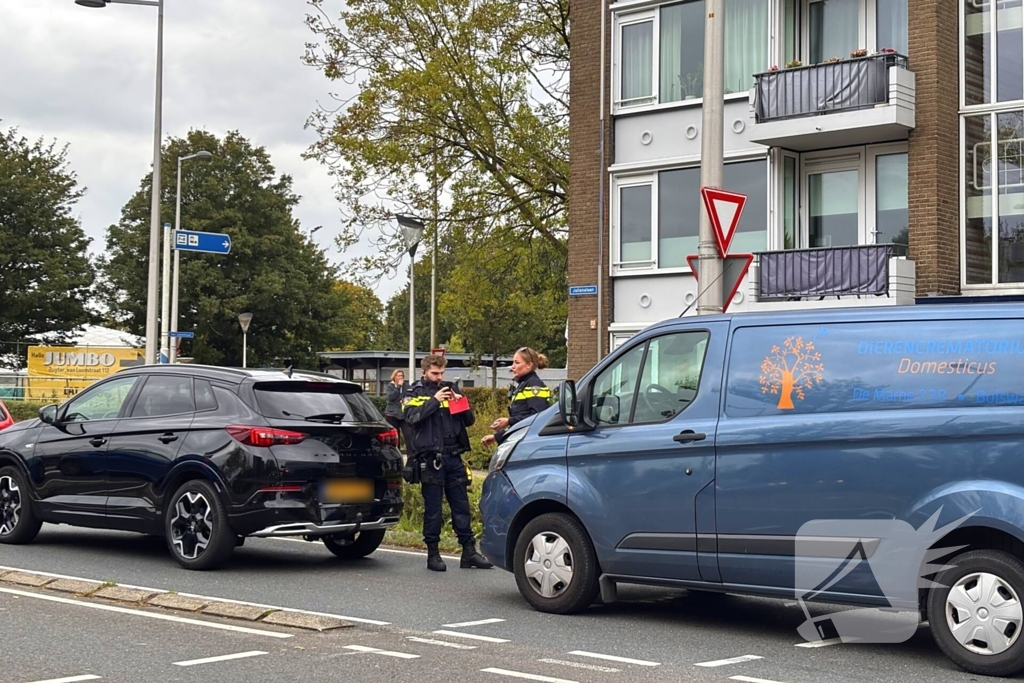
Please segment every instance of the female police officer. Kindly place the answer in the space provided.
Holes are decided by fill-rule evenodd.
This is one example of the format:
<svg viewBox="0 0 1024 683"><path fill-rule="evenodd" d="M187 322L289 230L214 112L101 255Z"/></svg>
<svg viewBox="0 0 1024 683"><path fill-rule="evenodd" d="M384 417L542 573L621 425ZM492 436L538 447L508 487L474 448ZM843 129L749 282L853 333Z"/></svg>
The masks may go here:
<svg viewBox="0 0 1024 683"><path fill-rule="evenodd" d="M521 347L514 355L512 369L514 381L509 391L508 406L509 418L500 418L491 424L491 428L498 430L494 435L488 435L483 438L482 443L488 445L501 442L510 427L529 416L543 411L548 407L551 391L537 375L536 370L546 368L548 364L547 357L528 347Z"/></svg>

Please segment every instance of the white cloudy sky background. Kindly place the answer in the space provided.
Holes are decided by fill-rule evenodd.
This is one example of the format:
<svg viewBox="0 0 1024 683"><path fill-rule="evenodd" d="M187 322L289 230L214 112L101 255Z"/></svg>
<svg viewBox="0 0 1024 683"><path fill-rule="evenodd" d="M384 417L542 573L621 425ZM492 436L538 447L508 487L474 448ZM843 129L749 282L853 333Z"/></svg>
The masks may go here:
<svg viewBox="0 0 1024 683"><path fill-rule="evenodd" d="M16 127L30 140L41 136L69 144L68 159L86 193L76 209L95 253L102 249L106 227L118 221L121 210L151 166L152 154L157 11L151 7L116 4L99 10L80 7L71 0L0 0L0 128ZM330 93L351 97L356 87L328 80L318 71L301 63L305 44L314 38L303 23L308 7L302 0L165 0L163 136L183 137L193 127L221 136L233 129L267 149L278 172L290 174L301 200L295 213L305 231L323 225L314 237L335 263L350 256L339 254L333 242L342 221L326 167L300 158L316 136L303 125L318 103L333 107ZM382 280L376 292L384 302L405 282L402 277ZM340 0L328 4L335 18L342 4ZM366 244L351 253L371 249Z"/></svg>

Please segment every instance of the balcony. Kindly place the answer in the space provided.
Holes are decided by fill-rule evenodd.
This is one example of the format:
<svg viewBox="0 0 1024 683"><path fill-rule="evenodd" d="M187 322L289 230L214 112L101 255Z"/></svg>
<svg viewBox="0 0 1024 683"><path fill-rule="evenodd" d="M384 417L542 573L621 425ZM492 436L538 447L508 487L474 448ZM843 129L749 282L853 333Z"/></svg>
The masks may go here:
<svg viewBox="0 0 1024 683"><path fill-rule="evenodd" d="M758 309L770 308L804 308L809 305L834 307L841 306L907 305L915 303L915 263L906 257L906 246L897 244L884 244L780 251L758 253L750 269L749 284Z"/></svg>
<svg viewBox="0 0 1024 683"><path fill-rule="evenodd" d="M750 94L751 141L765 145L783 147L797 152L864 144L905 138L915 125L915 76L907 68L907 57L894 53L883 53L810 66L771 71L755 75L755 85Z"/></svg>

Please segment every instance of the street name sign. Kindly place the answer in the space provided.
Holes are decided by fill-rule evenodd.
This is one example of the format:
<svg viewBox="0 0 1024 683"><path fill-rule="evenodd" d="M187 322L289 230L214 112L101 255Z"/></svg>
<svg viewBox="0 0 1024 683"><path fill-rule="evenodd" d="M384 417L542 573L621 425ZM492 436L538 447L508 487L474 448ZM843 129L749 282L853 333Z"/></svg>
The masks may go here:
<svg viewBox="0 0 1024 683"><path fill-rule="evenodd" d="M569 286L569 296L578 296L597 295L597 285L586 285L584 286Z"/></svg>

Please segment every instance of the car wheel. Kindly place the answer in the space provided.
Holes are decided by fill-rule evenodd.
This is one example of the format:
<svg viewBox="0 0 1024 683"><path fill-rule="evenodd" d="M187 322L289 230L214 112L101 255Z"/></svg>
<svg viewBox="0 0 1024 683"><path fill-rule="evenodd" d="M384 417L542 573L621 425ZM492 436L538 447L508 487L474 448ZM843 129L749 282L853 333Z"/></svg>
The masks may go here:
<svg viewBox="0 0 1024 683"><path fill-rule="evenodd" d="M175 558L184 568L196 570L213 569L224 564L230 556L235 546L235 535L228 525L226 512L219 496L208 482L201 480L192 480L182 485L171 497L165 516L165 533L168 547Z"/></svg>
<svg viewBox="0 0 1024 683"><path fill-rule="evenodd" d="M339 535L325 536L321 539L328 550L336 556L342 559L356 559L364 557L374 552L381 544L385 535L385 530L360 531L353 536L343 536Z"/></svg>
<svg viewBox="0 0 1024 683"><path fill-rule="evenodd" d="M30 542L38 535L42 522L36 516L31 505L28 485L20 471L14 467L9 466L0 469L0 543L9 544L21 544Z"/></svg>
<svg viewBox="0 0 1024 683"><path fill-rule="evenodd" d="M1024 563L1006 552L991 550L979 550L965 553L951 560L954 565L940 573L934 580L943 587L930 590L928 601L929 622L934 639L945 654L962 668L972 673L990 676L1011 676L1024 670L1024 636L1020 633L1024 623Z"/></svg>
<svg viewBox="0 0 1024 683"><path fill-rule="evenodd" d="M589 537L581 523L572 516L561 513L548 513L540 516L528 523L517 540L514 559L514 573L520 593L538 611L562 614L574 613L585 609L595 601L599 593L597 558Z"/></svg>

